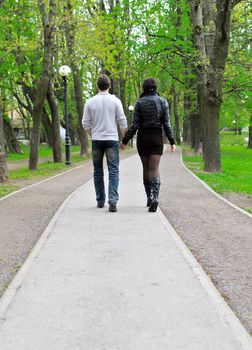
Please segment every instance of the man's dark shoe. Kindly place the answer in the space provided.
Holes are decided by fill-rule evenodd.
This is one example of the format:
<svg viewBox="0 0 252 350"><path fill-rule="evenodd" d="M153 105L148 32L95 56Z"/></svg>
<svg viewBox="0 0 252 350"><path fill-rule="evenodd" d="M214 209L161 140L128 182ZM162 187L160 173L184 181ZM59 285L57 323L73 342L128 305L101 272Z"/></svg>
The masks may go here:
<svg viewBox="0 0 252 350"><path fill-rule="evenodd" d="M103 208L104 206L104 202L98 202L97 205L98 208Z"/></svg>
<svg viewBox="0 0 252 350"><path fill-rule="evenodd" d="M110 203L109 206L109 211L112 212L117 212L117 208L116 204L112 203Z"/></svg>

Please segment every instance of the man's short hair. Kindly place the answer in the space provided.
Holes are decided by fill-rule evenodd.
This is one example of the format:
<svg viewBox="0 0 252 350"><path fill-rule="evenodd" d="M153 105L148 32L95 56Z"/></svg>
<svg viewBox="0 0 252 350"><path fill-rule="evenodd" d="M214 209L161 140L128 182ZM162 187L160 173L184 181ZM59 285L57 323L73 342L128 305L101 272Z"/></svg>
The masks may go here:
<svg viewBox="0 0 252 350"><path fill-rule="evenodd" d="M111 82L108 76L104 74L102 74L98 77L97 82L97 86L99 90L104 91L110 88L111 86Z"/></svg>

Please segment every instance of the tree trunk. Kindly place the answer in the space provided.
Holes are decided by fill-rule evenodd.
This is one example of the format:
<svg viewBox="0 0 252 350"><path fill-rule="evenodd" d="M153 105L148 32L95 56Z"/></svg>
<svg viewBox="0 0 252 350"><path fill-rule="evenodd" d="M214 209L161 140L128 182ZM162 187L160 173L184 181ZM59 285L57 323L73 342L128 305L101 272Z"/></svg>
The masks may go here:
<svg viewBox="0 0 252 350"><path fill-rule="evenodd" d="M203 3L204 9L202 8L202 4L197 0L191 2L191 16L194 28L194 42L195 46L198 51L197 66L197 87L201 122L201 126L203 141L204 170L210 172L221 172L221 157L219 137L219 127L220 111L222 100L222 85L225 66L228 53L230 32L231 12L231 0L208 0Z"/></svg>
<svg viewBox="0 0 252 350"><path fill-rule="evenodd" d="M252 116L251 114L250 119L249 131L248 144L248 148L251 148L252 150Z"/></svg>
<svg viewBox="0 0 252 350"><path fill-rule="evenodd" d="M45 108L43 106L42 115L42 123L44 131L46 142L48 146L48 147L52 147L53 142L52 127L52 123Z"/></svg>
<svg viewBox="0 0 252 350"><path fill-rule="evenodd" d="M191 148L193 148L196 154L197 153L202 153L201 137L200 124L200 118L199 114L196 109L195 111L191 113L190 117L191 131Z"/></svg>
<svg viewBox="0 0 252 350"><path fill-rule="evenodd" d="M23 152L19 145L19 144L14 131L11 124L9 120L4 119L3 122L3 127L5 138L7 145L9 151L13 153L22 154Z"/></svg>
<svg viewBox="0 0 252 350"><path fill-rule="evenodd" d="M27 103L27 105L24 103L18 94L19 93L14 92L13 94L16 99L18 103L19 108L18 109L19 115L21 116L23 127L25 138L28 140L30 140L30 128L29 115L32 116L32 109L31 102L29 97L25 91L25 88L23 84L22 85L22 91ZM27 116L25 112L24 114L24 110L28 112L28 114Z"/></svg>
<svg viewBox="0 0 252 350"><path fill-rule="evenodd" d="M29 170L34 170L37 168L38 160L38 155L40 135L40 127L42 115L43 106L47 91L50 78L51 59L52 51L52 32L54 29L54 23L56 16L56 0L50 0L49 9L49 15L46 14L46 3L42 0L38 0L38 5L42 19L43 28L44 36L44 53L43 58L42 71L40 79L37 86L36 92L36 96L33 107L33 124L31 136L30 150L29 165Z"/></svg>
<svg viewBox="0 0 252 350"><path fill-rule="evenodd" d="M124 111L125 115L127 113L126 98L126 80L124 79L120 79L119 81L120 91L120 95L119 97L122 103L122 104Z"/></svg>
<svg viewBox="0 0 252 350"><path fill-rule="evenodd" d="M1 104L0 105L0 183L3 183L7 181L8 179L8 172L6 160L5 146L5 142L3 128L3 110Z"/></svg>
<svg viewBox="0 0 252 350"><path fill-rule="evenodd" d="M194 45L196 49L197 53L196 79L197 100L199 115L199 120L197 117L198 112L191 115L192 135L191 146L197 151L197 142L198 144L197 132L196 130L202 129L203 125L203 117L205 113L205 106L206 86L207 78L206 76L205 65L207 61L207 56L206 52L204 32L203 17L203 8L201 2L196 0L191 2L191 17L193 25L193 35Z"/></svg>
<svg viewBox="0 0 252 350"><path fill-rule="evenodd" d="M74 89L76 108L79 124L77 131L81 146L80 155L89 155L89 149L87 133L85 131L82 126L83 110L84 110L83 95L82 82L80 70L77 63L75 41L75 28L73 24L72 25L71 20L66 23L66 35L68 51L70 59L70 63L73 75L74 83ZM72 17L72 4L70 0L67 0L67 9Z"/></svg>
<svg viewBox="0 0 252 350"><path fill-rule="evenodd" d="M179 117L178 110L178 106L179 94L176 89L174 85L172 85L171 90L172 90L173 100L173 105L174 123L174 131L176 143L179 145L181 144L180 129Z"/></svg>
<svg viewBox="0 0 252 350"><path fill-rule="evenodd" d="M183 143L190 145L192 136L191 129L190 117L191 111L191 96L185 92L184 97L184 110L183 129Z"/></svg>
<svg viewBox="0 0 252 350"><path fill-rule="evenodd" d="M62 157L61 146L60 125L60 116L58 106L58 102L53 89L52 82L50 81L48 88L47 94L47 98L49 106L51 111L52 121L52 138L53 158L55 163L60 163L63 161Z"/></svg>
<svg viewBox="0 0 252 350"><path fill-rule="evenodd" d="M76 131L74 125L73 117L71 113L68 114L69 124L69 134L71 142L71 145L79 146L81 144L77 141L79 140L76 138Z"/></svg>

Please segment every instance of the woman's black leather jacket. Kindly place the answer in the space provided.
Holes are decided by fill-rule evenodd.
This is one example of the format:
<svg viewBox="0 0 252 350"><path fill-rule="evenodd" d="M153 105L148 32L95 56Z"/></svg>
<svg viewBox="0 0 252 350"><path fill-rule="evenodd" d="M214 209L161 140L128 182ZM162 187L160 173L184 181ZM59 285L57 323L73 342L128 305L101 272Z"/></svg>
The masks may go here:
<svg viewBox="0 0 252 350"><path fill-rule="evenodd" d="M160 129L164 128L165 133L171 145L175 144L175 140L174 138L172 129L170 125L169 106L167 100L161 97L156 93L148 93L150 94L145 94L138 100L136 102L134 110L132 124L126 133L122 141L123 144L127 144L130 139L134 136L137 130L140 131L146 129Z"/></svg>

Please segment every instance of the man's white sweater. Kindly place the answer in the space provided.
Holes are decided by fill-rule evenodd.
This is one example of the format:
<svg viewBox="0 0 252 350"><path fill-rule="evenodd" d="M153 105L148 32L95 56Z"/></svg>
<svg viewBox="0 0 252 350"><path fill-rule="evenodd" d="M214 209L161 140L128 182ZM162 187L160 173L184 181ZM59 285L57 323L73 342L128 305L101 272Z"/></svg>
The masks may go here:
<svg viewBox="0 0 252 350"><path fill-rule="evenodd" d="M91 131L92 140L96 140L107 141L105 140L118 141L119 139L118 134L117 123L121 129L127 129L127 120L123 110L122 103L116 96L111 94L107 92L99 92L98 94L88 100L85 105L83 118L82 120L82 124L85 129L90 129Z"/></svg>

